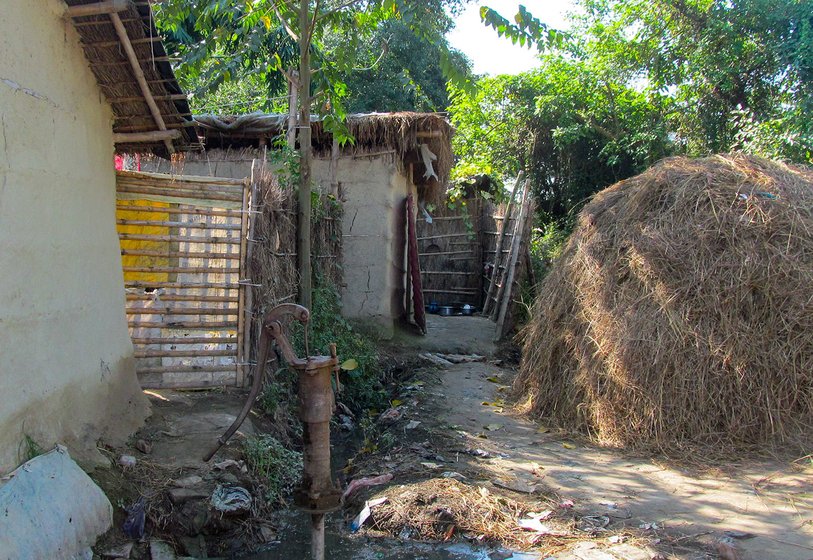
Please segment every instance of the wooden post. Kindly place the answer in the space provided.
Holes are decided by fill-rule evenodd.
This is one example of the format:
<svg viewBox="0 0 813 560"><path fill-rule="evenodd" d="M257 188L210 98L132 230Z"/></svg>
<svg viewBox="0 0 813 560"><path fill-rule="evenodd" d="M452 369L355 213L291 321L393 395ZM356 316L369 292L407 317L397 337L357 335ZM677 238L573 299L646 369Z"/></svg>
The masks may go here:
<svg viewBox="0 0 813 560"><path fill-rule="evenodd" d="M338 199L338 192L339 188L338 181L338 167L340 152L340 147L337 139L334 137L332 143L330 165L330 193Z"/></svg>
<svg viewBox="0 0 813 560"><path fill-rule="evenodd" d="M298 215L297 248L300 280L299 303L310 310L312 294L311 245L311 218L312 214L311 199L311 97L310 39L311 35L309 3L307 0L300 0L299 21L300 72L299 79L301 101L299 120L297 126L299 139L300 161L300 179L298 193Z"/></svg>
<svg viewBox="0 0 813 560"><path fill-rule="evenodd" d="M133 71L134 75L155 122L159 130L168 130L160 111L153 97L140 63L131 43L125 27L117 12L111 12L110 18L124 49ZM172 140L166 139L162 141L171 155L175 152Z"/></svg>
<svg viewBox="0 0 813 560"><path fill-rule="evenodd" d="M298 95L298 85L296 82L299 74L296 70L291 72L293 80L288 80L289 88L289 108L287 132L287 142L290 149L295 149L296 135Z"/></svg>
<svg viewBox="0 0 813 560"><path fill-rule="evenodd" d="M247 358L244 353L245 323L246 323L245 312L245 304L247 287L245 283L241 283L238 293L239 302L238 300L237 353L236 386L240 387L245 385L247 369L245 365ZM247 247L249 212L249 185L245 185L243 191L240 239L240 253L239 280L246 280L247 261L246 257L247 251ZM255 161L252 161L251 174L251 186L254 182L254 171Z"/></svg>
<svg viewBox="0 0 813 560"><path fill-rule="evenodd" d="M496 247L494 266L489 279L488 289L485 302L483 308L483 315L486 316L490 314L493 305L492 302L496 296L497 280L500 276L499 272L502 255L502 248L507 232L508 226L511 216L516 195L519 185L523 180L524 174L520 172L513 187L511 197L507 206L499 236L497 240Z"/></svg>
<svg viewBox="0 0 813 560"><path fill-rule="evenodd" d="M148 143L175 139L180 138L182 132L178 129L172 130L163 130L129 133L113 133L113 142L117 144L130 143Z"/></svg>
<svg viewBox="0 0 813 560"><path fill-rule="evenodd" d="M498 297L498 305L497 322L495 336L495 341L502 339L506 315L509 305L512 300L513 290L513 284L517 262L521 248L521 243L523 236L530 203L530 182L526 180L520 212L517 222L509 256L509 263L500 291L503 297Z"/></svg>
<svg viewBox="0 0 813 560"><path fill-rule="evenodd" d="M67 15L72 18L83 17L113 13L129 9L130 4L128 0L105 0L97 3L72 6L67 8Z"/></svg>

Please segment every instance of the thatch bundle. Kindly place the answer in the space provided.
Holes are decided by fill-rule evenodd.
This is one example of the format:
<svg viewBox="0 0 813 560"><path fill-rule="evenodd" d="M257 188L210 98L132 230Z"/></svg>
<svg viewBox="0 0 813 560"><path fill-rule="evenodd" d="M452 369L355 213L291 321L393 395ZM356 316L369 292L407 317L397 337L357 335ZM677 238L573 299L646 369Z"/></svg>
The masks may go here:
<svg viewBox="0 0 813 560"><path fill-rule="evenodd" d="M582 211L576 228L550 274L540 287L524 336L524 358L513 388L536 417L546 417L566 428L582 430L602 444L670 450L689 444L714 445L721 449L745 449L770 443L801 444L813 431L813 179L812 171L753 157L727 155L694 160L682 158L667 159L641 175L619 183L599 193Z"/></svg>

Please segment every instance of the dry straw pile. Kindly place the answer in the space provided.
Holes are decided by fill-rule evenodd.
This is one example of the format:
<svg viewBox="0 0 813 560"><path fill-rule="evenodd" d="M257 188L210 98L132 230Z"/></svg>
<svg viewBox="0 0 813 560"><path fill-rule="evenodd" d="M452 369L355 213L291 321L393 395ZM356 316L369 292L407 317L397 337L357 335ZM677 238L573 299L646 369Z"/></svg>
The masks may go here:
<svg viewBox="0 0 813 560"><path fill-rule="evenodd" d="M740 154L697 159L674 158L665 160L641 175L619 183L599 193L581 212L576 229L540 290L524 334L524 359L513 389L535 416L545 417L566 428L581 430L602 444L670 451L689 445L713 445L722 450L748 450L766 444L802 445L813 431L813 171Z"/></svg>

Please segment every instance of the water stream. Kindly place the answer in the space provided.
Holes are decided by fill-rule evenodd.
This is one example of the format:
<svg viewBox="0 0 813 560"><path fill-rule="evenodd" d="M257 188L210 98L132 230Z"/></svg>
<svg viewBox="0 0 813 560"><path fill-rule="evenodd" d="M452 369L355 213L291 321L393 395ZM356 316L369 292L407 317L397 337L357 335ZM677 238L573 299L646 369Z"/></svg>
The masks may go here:
<svg viewBox="0 0 813 560"><path fill-rule="evenodd" d="M347 528L339 514L329 515L326 524L326 558L333 560L491 560L495 558L515 560L541 560L540 554L514 552L511 556L509 551L477 547L464 543L441 544L404 541L394 539L374 538L352 533ZM279 530L279 542L267 545L263 550L243 558L247 560L306 560L310 553L310 523L307 514L290 511L281 514Z"/></svg>

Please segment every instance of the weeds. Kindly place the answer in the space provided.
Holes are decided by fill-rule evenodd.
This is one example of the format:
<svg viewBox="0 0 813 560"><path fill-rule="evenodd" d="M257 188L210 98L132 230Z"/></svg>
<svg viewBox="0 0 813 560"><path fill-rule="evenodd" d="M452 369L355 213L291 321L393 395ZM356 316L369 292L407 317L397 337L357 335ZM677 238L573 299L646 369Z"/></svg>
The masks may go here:
<svg viewBox="0 0 813 560"><path fill-rule="evenodd" d="M45 451L32 437L26 434L23 439L22 444L24 455L24 463L38 456L42 455Z"/></svg>
<svg viewBox="0 0 813 560"><path fill-rule="evenodd" d="M313 293L309 331L310 353L328 355L330 343L335 343L341 360L355 359L357 367L350 371L342 372L343 392L340 399L354 411L358 412L368 409L380 409L387 404L387 394L381 382L378 367L378 355L373 340L355 331L351 325L341 315L341 307L339 294L336 288L317 279L317 285ZM301 328L297 325L293 325L296 350L299 355L305 355L304 343Z"/></svg>
<svg viewBox="0 0 813 560"><path fill-rule="evenodd" d="M278 440L269 435L261 435L247 438L243 444L243 453L247 464L253 475L261 480L265 488L265 498L269 504L274 503L283 503L285 496L291 492L301 477L302 465L302 456L299 452L285 448Z"/></svg>

